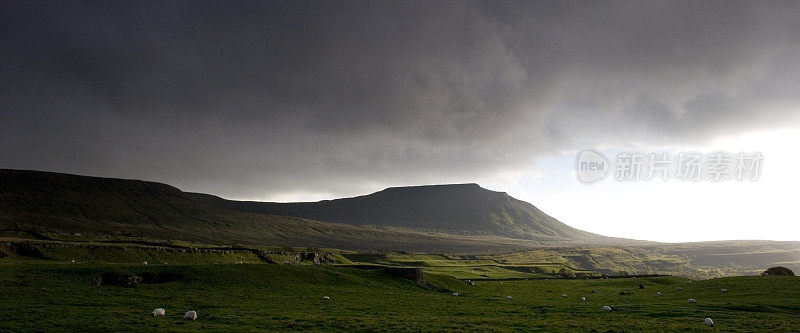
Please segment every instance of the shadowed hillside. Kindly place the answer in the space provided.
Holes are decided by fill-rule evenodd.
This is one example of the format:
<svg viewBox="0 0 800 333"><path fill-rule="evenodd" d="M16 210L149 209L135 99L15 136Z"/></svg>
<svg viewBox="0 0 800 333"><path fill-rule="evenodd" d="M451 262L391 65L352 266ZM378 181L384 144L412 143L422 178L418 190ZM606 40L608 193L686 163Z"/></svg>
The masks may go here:
<svg viewBox="0 0 800 333"><path fill-rule="evenodd" d="M625 242L614 238L596 237L569 227L540 212L531 205L512 198L503 193L489 191L474 185L439 186L390 189L363 197L313 203L283 204L230 201L206 194L187 193L168 185L144 181L91 177L34 171L0 170L0 229L48 234L71 234L76 233L106 236L185 240L216 244L225 243L334 247L356 249L376 249L381 248L426 251L477 251L491 249L516 249L543 246L562 246L593 241ZM426 232L415 231L411 228L424 228ZM374 225L379 227L358 226L354 225Z"/></svg>
<svg viewBox="0 0 800 333"><path fill-rule="evenodd" d="M451 185L439 185L390 188L368 195L351 198L301 203L269 203L228 201L220 200L214 201L233 210L249 212L302 217L321 221L359 225L401 226L416 229L445 231L450 233L496 235L515 238L534 239L545 237L567 238L572 239L600 238L601 236L575 229L547 215L529 203L514 198L503 192L490 191L475 184L455 184Z"/></svg>

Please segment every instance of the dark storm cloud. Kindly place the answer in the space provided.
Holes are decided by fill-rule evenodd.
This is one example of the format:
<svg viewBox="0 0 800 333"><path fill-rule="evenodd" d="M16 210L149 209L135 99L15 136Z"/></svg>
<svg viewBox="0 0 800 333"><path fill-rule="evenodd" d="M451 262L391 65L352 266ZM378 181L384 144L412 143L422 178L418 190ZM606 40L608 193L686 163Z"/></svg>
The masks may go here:
<svg viewBox="0 0 800 333"><path fill-rule="evenodd" d="M529 166L533 158L549 152L601 144L623 144L631 139L656 143L701 142L716 135L785 125L797 120L800 91L800 7L790 2L342 2L5 2L0 5L1 59L0 163L3 167L39 169L165 181L189 190L212 192L236 198L263 197L295 192L354 194L390 185L468 181Z"/></svg>

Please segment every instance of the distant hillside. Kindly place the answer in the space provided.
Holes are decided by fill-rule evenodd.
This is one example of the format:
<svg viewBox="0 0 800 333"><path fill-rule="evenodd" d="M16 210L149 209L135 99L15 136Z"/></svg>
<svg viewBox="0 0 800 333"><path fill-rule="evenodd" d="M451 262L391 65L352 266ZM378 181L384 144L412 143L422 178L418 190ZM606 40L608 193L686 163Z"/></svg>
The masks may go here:
<svg viewBox="0 0 800 333"><path fill-rule="evenodd" d="M349 249L395 249L425 251L429 250L465 251L495 249L521 249L542 246L562 246L595 242L623 243L628 241L596 236L569 227L540 212L531 205L512 198L503 193L489 191L474 185L457 185L388 189L368 196L315 203L283 204L230 201L206 194L187 193L168 185L145 181L91 177L36 171L0 170L0 229L8 231L28 231L44 235L79 233L83 235L185 240L216 244L223 243L333 247Z"/></svg>
<svg viewBox="0 0 800 333"><path fill-rule="evenodd" d="M76 241L186 241L207 244L230 244L325 247L353 250L399 250L460 254L505 253L534 250L534 259L543 256L545 262L569 264L582 269L640 272L674 272L678 274L716 276L757 272L771 266L800 267L800 242L742 241L672 244L663 244L599 236L572 228L548 216L530 204L513 198L504 193L486 190L474 184L444 185L393 188L360 197L308 203L270 203L231 201L207 194L188 193L168 185L144 181L91 177L45 172L0 169L0 237ZM508 263L517 262L517 253Z"/></svg>
<svg viewBox="0 0 800 333"><path fill-rule="evenodd" d="M352 198L300 203L271 203L218 200L213 202L229 209L238 211L300 217L326 222L342 223L356 225L398 226L421 230L434 230L460 234L495 235L514 238L531 239L552 238L581 239L602 238L600 236L573 228L547 215L531 204L514 198L503 192L490 191L475 184L454 184L389 188L372 194Z"/></svg>

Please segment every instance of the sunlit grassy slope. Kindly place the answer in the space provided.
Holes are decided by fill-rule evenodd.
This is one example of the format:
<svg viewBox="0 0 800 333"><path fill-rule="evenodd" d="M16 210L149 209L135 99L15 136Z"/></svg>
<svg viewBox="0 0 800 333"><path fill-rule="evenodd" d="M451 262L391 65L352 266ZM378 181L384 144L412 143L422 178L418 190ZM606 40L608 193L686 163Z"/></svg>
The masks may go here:
<svg viewBox="0 0 800 333"><path fill-rule="evenodd" d="M247 264L207 264L154 266L71 263L44 263L28 260L12 261L4 260L0 265L0 330L41 331L63 330L116 331L193 330L216 331L290 330L315 331L353 330L371 331L382 330L418 331L422 330L495 331L539 330L556 331L708 331L702 322L707 316L715 319L717 331L800 331L800 277L738 277L696 281L690 284L684 279L675 277L603 279L559 279L476 281L475 286L448 276L427 274L425 287L380 271L334 266ZM133 287L97 286L91 284L93 276L110 271L125 273L172 273L184 276L182 280L157 284L141 284ZM193 322L181 320L186 310L197 310L200 319ZM149 312L158 307L166 308L167 317L154 319ZM609 313L601 311L602 305L614 305L621 310ZM688 298L695 298L698 304L688 304Z"/></svg>
<svg viewBox="0 0 800 333"><path fill-rule="evenodd" d="M701 246L696 248L700 254L694 256L691 248L683 247L676 251L674 247L654 248L624 247L554 248L507 253L481 254L445 254L374 251L370 252L299 247L237 246L209 245L176 241L160 242L64 241L38 240L0 237L0 261L19 256L19 245L28 248L37 255L28 254L27 259L36 258L57 262L116 263L139 263L146 261L155 264L258 262L295 262L300 252L316 252L325 253L327 259L335 263L408 267L420 267L427 272L443 274L465 279L523 278L547 276L592 276L605 275L614 276L663 274L697 278L759 274L769 266L782 265L798 271L796 263L778 259L794 257L798 251L789 245L784 248L762 246L758 252L753 250L759 243L735 247L725 246L720 251L747 251L747 258L758 257L769 259L762 262L754 261L746 266L696 260L710 260L701 256L714 257L714 244ZM722 252L721 256L729 258L729 253Z"/></svg>

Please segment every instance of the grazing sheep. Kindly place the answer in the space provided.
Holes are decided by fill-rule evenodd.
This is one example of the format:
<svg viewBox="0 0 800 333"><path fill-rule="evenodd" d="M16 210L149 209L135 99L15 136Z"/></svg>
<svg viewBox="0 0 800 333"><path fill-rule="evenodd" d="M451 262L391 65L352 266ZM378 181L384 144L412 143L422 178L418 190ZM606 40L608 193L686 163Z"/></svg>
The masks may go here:
<svg viewBox="0 0 800 333"><path fill-rule="evenodd" d="M662 294L659 290L659 292L657 292L657 296L662 296Z"/></svg>
<svg viewBox="0 0 800 333"><path fill-rule="evenodd" d="M676 287L677 292L678 291L681 291L683 289L680 287Z"/></svg>
<svg viewBox="0 0 800 333"><path fill-rule="evenodd" d="M727 293L728 292L727 289L722 289L722 291L721 289L722 293Z"/></svg>
<svg viewBox="0 0 800 333"><path fill-rule="evenodd" d="M585 297L581 297L580 301L585 302L586 300L586 298Z"/></svg>
<svg viewBox="0 0 800 333"><path fill-rule="evenodd" d="M184 318L184 319L191 320L196 320L198 316L196 311L189 311L185 313Z"/></svg>
<svg viewBox="0 0 800 333"><path fill-rule="evenodd" d="M328 296L323 296L322 298L325 300L329 300L331 298Z"/></svg>
<svg viewBox="0 0 800 333"><path fill-rule="evenodd" d="M568 296L566 294L562 294L562 297L567 298Z"/></svg>
<svg viewBox="0 0 800 333"><path fill-rule="evenodd" d="M608 312L612 311L612 308L608 306L603 305L605 306L602 307L603 311L607 311Z"/></svg>
<svg viewBox="0 0 800 333"><path fill-rule="evenodd" d="M161 317L165 316L165 309L161 308L156 308L152 313L154 317L156 317L161 316Z"/></svg>
<svg viewBox="0 0 800 333"><path fill-rule="evenodd" d="M691 297L688 301L688 303L695 304L696 302L696 300L692 298Z"/></svg>
<svg viewBox="0 0 800 333"><path fill-rule="evenodd" d="M73 263L77 262L73 259L73 260L70 261Z"/></svg>
<svg viewBox="0 0 800 333"><path fill-rule="evenodd" d="M514 298L511 296L507 296L506 299L511 300Z"/></svg>
<svg viewBox="0 0 800 333"><path fill-rule="evenodd" d="M705 325L707 326L714 327L714 323L712 319L710 318L705 318Z"/></svg>
<svg viewBox="0 0 800 333"><path fill-rule="evenodd" d="M498 283L502 285L503 283L503 281L501 281Z"/></svg>
<svg viewBox="0 0 800 333"><path fill-rule="evenodd" d="M148 265L147 261L145 261L141 264L144 266L147 266Z"/></svg>
<svg viewBox="0 0 800 333"><path fill-rule="evenodd" d="M452 293L452 296L458 297L460 295L456 292Z"/></svg>

